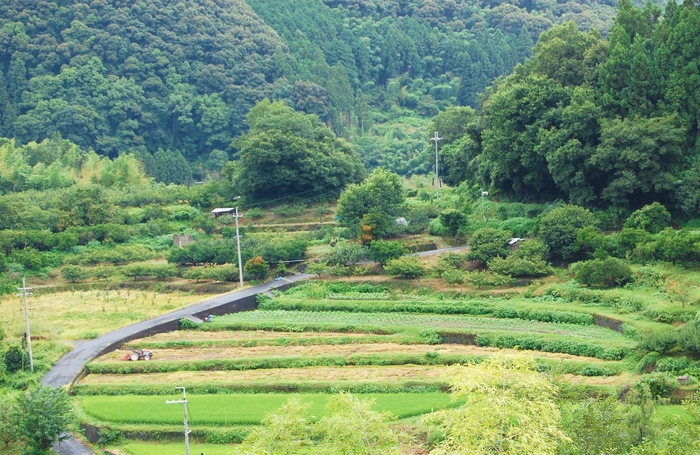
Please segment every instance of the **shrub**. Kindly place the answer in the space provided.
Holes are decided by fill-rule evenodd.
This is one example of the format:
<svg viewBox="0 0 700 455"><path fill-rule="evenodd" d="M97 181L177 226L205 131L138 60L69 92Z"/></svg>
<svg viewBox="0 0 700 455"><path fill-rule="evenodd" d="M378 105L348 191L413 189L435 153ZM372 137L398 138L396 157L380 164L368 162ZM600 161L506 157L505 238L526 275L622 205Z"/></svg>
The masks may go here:
<svg viewBox="0 0 700 455"><path fill-rule="evenodd" d="M485 263L496 257L506 257L510 252L507 243L511 236L508 232L497 229L489 228L483 228L474 232L469 241L470 251L466 257L471 260Z"/></svg>
<svg viewBox="0 0 700 455"><path fill-rule="evenodd" d="M388 261L384 268L387 274L393 276L401 276L405 278L414 278L423 275L425 270L423 265L417 256L404 256L404 257Z"/></svg>
<svg viewBox="0 0 700 455"><path fill-rule="evenodd" d="M623 227L631 229L640 229L652 234L657 234L669 226L671 220L671 216L664 206L657 202L655 202L632 213L625 222Z"/></svg>
<svg viewBox="0 0 700 455"><path fill-rule="evenodd" d="M183 273L184 278L192 280L208 280L234 282L239 280L239 272L238 267L232 264L225 264L220 266L200 267L191 268Z"/></svg>
<svg viewBox="0 0 700 455"><path fill-rule="evenodd" d="M264 215L264 211L260 208L252 208L247 211L245 215L249 218L252 219L259 219L263 217Z"/></svg>
<svg viewBox="0 0 700 455"><path fill-rule="evenodd" d="M596 365L587 365L580 370L580 374L584 376L594 377L607 376L612 376L616 374L616 372L610 368L602 366Z"/></svg>
<svg viewBox="0 0 700 455"><path fill-rule="evenodd" d="M180 327L180 329L185 330L193 330L198 328L199 324L188 319L180 319L179 323Z"/></svg>
<svg viewBox="0 0 700 455"><path fill-rule="evenodd" d="M144 263L136 263L123 267L122 272L125 276L134 278L141 277L152 277L160 279L177 276L177 268L171 264L155 264L143 262Z"/></svg>
<svg viewBox="0 0 700 455"><path fill-rule="evenodd" d="M6 258L4 254L0 253L0 274L5 272L7 269L7 262Z"/></svg>
<svg viewBox="0 0 700 455"><path fill-rule="evenodd" d="M654 398L660 398L669 397L673 391L679 387L677 379L667 374L657 372L642 376L642 377L635 385L635 387L639 388L644 385L648 386Z"/></svg>
<svg viewBox="0 0 700 455"><path fill-rule="evenodd" d="M513 277L537 277L549 275L552 271L551 267L544 259L534 260L519 258L512 255L505 258L498 257L494 258L488 262L488 267L491 272L502 275L507 275Z"/></svg>
<svg viewBox="0 0 700 455"><path fill-rule="evenodd" d="M269 271L269 266L260 255L255 257L250 259L245 263L244 268L244 272L249 276L255 279L261 280L265 278Z"/></svg>
<svg viewBox="0 0 700 455"><path fill-rule="evenodd" d="M379 240L371 243L369 250L369 256L372 261L378 262L382 265L385 265L389 260L396 259L406 254L407 252L406 248L401 243L393 241L385 241Z"/></svg>
<svg viewBox="0 0 700 455"><path fill-rule="evenodd" d="M575 268L575 279L583 284L593 287L602 287L607 288L624 285L632 280L632 271L630 266L623 260L610 257L602 260L597 259L577 264Z"/></svg>
<svg viewBox="0 0 700 455"><path fill-rule="evenodd" d="M651 351L659 353L666 353L675 347L678 343L678 334L676 330L669 328L664 330L659 330L651 332L645 332L639 335L638 339L639 347L647 351Z"/></svg>
<svg viewBox="0 0 700 455"><path fill-rule="evenodd" d="M4 355L5 369L8 373L13 373L25 369L25 367L29 365L29 361L28 354L23 351L19 346L13 345L8 348Z"/></svg>
<svg viewBox="0 0 700 455"><path fill-rule="evenodd" d="M696 320L691 322L690 322L681 327L677 334L677 340L684 350L696 353L700 353L700 321Z"/></svg>
<svg viewBox="0 0 700 455"><path fill-rule="evenodd" d="M575 254L576 238L576 234L578 230L589 226L595 226L596 221L594 216L591 212L584 208L572 205L564 205L553 210L541 216L538 225L538 235L547 247L550 254L567 260L573 258Z"/></svg>
<svg viewBox="0 0 700 455"><path fill-rule="evenodd" d="M478 287L487 286L504 286L512 284L513 280L510 276L497 274L492 272L485 272L476 271L465 273L463 283Z"/></svg>
<svg viewBox="0 0 700 455"><path fill-rule="evenodd" d="M339 265L343 265L350 264L369 259L369 250L364 246L355 242L343 242L336 245L331 253L326 257L326 261L330 266Z"/></svg>
<svg viewBox="0 0 700 455"><path fill-rule="evenodd" d="M61 275L64 279L73 283L80 281L85 281L89 276L89 272L85 269L81 267L73 265L67 265L61 268Z"/></svg>
<svg viewBox="0 0 700 455"><path fill-rule="evenodd" d="M438 216L441 224L446 230L449 235L453 237L457 236L460 229L467 221L467 217L461 212L457 210L452 209L442 213Z"/></svg>
<svg viewBox="0 0 700 455"><path fill-rule="evenodd" d="M464 273L461 271L453 268L446 270L441 273L441 277L450 284L454 285L461 284L464 280Z"/></svg>
<svg viewBox="0 0 700 455"><path fill-rule="evenodd" d="M196 229L200 229L207 234L212 234L215 230L217 226L216 222L210 215L204 214L200 214L195 217L192 223L192 227Z"/></svg>

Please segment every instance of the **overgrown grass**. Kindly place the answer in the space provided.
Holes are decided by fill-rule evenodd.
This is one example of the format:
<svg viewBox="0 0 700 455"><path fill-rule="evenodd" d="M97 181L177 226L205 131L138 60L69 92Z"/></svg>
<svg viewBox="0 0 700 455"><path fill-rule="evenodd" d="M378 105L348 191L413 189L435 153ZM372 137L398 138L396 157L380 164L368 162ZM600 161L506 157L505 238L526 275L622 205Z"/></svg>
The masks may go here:
<svg viewBox="0 0 700 455"><path fill-rule="evenodd" d="M188 405L191 425L204 424L221 425L258 424L266 414L279 408L290 398L290 394L232 394L230 395L188 395ZM97 396L81 398L82 409L88 414L100 420L108 422L128 423L176 424L182 420L182 408L178 405L166 405L166 396ZM433 393L399 394L362 394L357 396L376 400L372 408L378 411L389 412L400 418L418 415L455 405L449 394L434 392ZM301 400L310 404L308 416L311 420L316 421L325 415L325 407L330 394L298 394Z"/></svg>
<svg viewBox="0 0 700 455"><path fill-rule="evenodd" d="M160 294L160 293L129 290L97 291L82 291L42 294L40 290L34 290L35 294L29 298L29 310L32 323L32 335L44 337L53 340L76 340L94 337L133 323L152 318L206 299L211 296L185 293ZM0 318L3 322L3 327L9 338L20 338L25 331L24 310L21 298L13 295L0 297Z"/></svg>

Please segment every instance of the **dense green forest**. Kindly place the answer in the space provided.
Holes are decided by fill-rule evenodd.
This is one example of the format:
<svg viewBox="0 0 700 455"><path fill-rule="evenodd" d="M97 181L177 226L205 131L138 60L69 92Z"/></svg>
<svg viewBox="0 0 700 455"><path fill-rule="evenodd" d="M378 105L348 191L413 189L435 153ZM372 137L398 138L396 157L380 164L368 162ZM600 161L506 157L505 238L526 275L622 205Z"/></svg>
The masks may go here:
<svg viewBox="0 0 700 455"><path fill-rule="evenodd" d="M634 208L656 201L674 205L688 216L698 216L700 170L698 166L700 111L700 8L689 0L680 5L670 2L664 13L652 4L638 10L627 0L621 0L619 13L608 41L595 32L578 32L573 23L560 25L543 34L534 50L534 57L487 90L480 115L467 109L454 109L439 115L435 124L452 125L455 139L443 149L447 183L456 184L464 181L481 182L509 198L524 200L563 200L590 207Z"/></svg>
<svg viewBox="0 0 700 455"><path fill-rule="evenodd" d="M192 180L187 169L179 173L158 171L174 163L192 162L195 179L220 171L224 157L236 158L232 139L248 129L244 116L256 102L266 97L282 101L302 112L316 114L336 133L354 142L367 167L384 166L406 175L431 169L426 157L425 122L413 121L408 133L402 123L386 128L381 125L402 118L429 118L453 104L478 106L478 94L528 56L539 35L556 23L574 19L582 31L594 27L605 36L612 25L615 9L611 2L483 2L415 0L330 1L314 0L287 1L245 0L159 1L9 0L0 4L0 136L16 139L18 145L50 138L56 133L82 147L113 158L123 153L135 153L149 174L164 182L187 183Z"/></svg>

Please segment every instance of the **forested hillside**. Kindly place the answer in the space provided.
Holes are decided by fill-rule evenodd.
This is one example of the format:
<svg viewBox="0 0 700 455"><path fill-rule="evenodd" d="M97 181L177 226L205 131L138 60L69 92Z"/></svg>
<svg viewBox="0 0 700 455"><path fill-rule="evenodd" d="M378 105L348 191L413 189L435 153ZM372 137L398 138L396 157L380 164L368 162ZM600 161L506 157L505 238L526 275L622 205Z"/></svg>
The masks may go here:
<svg viewBox="0 0 700 455"><path fill-rule="evenodd" d="M402 118L428 119L452 104L477 106L477 96L497 77L528 57L539 35L557 22L573 19L583 31L592 26L607 35L615 10L610 1L585 3L542 1L513 3L417 0L327 1L317 0L200 0L194 1L132 0L59 0L7 0L0 5L0 136L17 139L17 145L52 137L55 132L82 147L112 157L133 151L144 162L147 171L161 181L187 183L190 173L159 172L177 162L197 162L195 177L220 170L222 162L235 154L231 139L246 131L245 115L256 102L266 97L283 101L300 111L316 114L337 133L356 143L366 166L384 165L403 174L425 171L430 167L420 155L425 147L424 122L415 123L407 135L400 126L382 127L383 123Z"/></svg>
<svg viewBox="0 0 700 455"><path fill-rule="evenodd" d="M482 182L510 198L537 200L564 199L576 204L597 207L635 208L654 201L672 204L689 216L696 216L700 210L700 169L697 162L700 149L700 8L689 0L678 6L671 1L664 11L650 4L639 10L627 0L623 0L609 42L595 33L578 32L572 23L556 27L541 36L532 58L490 89L482 105L482 116L472 115L467 122L451 122L460 129L459 138L443 149L448 183L455 184L466 180ZM442 124L450 124L449 118L463 114L460 110L442 114Z"/></svg>

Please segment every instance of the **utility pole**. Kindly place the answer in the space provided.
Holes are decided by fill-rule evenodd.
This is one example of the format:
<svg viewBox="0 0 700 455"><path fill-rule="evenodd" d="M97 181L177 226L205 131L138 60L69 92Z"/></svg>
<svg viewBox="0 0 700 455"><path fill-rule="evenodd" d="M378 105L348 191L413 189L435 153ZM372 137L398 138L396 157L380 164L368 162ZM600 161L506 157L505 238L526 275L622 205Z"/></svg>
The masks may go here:
<svg viewBox="0 0 700 455"><path fill-rule="evenodd" d="M240 216L238 212L238 207L236 207L235 220L236 218L236 229L237 249L238 255L239 277L240 287L242 288L244 286L243 279L243 272L241 254L240 240L239 227L239 220L238 220Z"/></svg>
<svg viewBox="0 0 700 455"><path fill-rule="evenodd" d="M438 156L438 142L444 138L440 138L437 131L434 136L431 140L435 141L435 176L436 194L436 198L439 203L439 172L438 168L439 164Z"/></svg>
<svg viewBox="0 0 700 455"><path fill-rule="evenodd" d="M167 401L166 399L166 404L184 404L184 430L186 449L186 455L190 455L189 438L190 431L188 425L188 418L187 403L186 392L185 387L175 387L176 390L183 390L183 400L177 400Z"/></svg>
<svg viewBox="0 0 700 455"><path fill-rule="evenodd" d="M22 287L17 289L22 291L22 294L17 294L18 296L23 295L25 313L26 325L26 335L28 346L28 350L30 361L30 370L33 374L34 371L33 360L31 341L30 327L28 310L27 295L31 295L31 292L27 293L32 289L26 287L26 280L23 276L22 283Z"/></svg>
<svg viewBox="0 0 700 455"><path fill-rule="evenodd" d="M488 196L488 192L482 190L481 193L481 199L482 213L482 217L484 223L485 221L485 217L484 200L484 196Z"/></svg>

